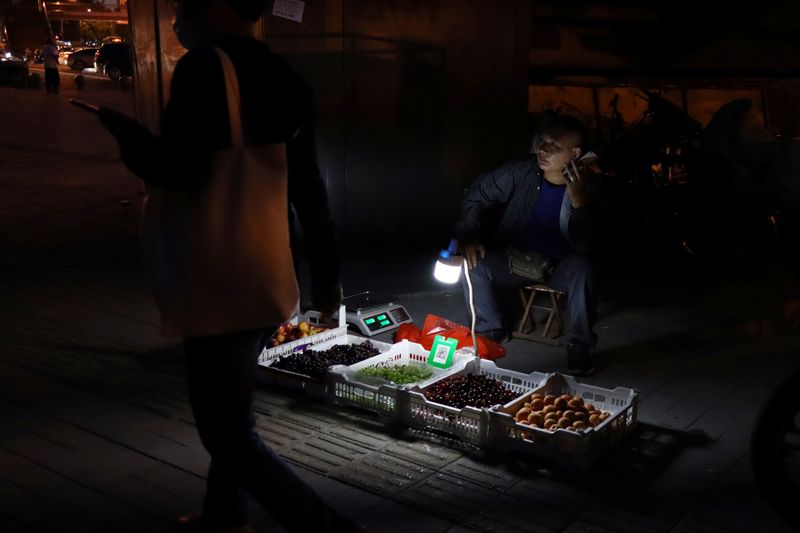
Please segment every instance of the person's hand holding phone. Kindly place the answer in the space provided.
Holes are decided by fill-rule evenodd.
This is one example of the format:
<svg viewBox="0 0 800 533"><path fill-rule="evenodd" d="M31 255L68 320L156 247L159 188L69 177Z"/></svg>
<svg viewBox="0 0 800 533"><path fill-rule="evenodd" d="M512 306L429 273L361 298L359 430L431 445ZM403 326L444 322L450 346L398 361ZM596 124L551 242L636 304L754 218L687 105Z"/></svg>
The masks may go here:
<svg viewBox="0 0 800 533"><path fill-rule="evenodd" d="M71 104L84 110L95 114L99 114L100 110L98 106L91 104L79 99L71 98L70 101Z"/></svg>
<svg viewBox="0 0 800 533"><path fill-rule="evenodd" d="M135 172L143 157L149 157L145 154L155 154L153 147L155 141L152 134L148 128L138 122L133 118L102 105L98 110L98 117L102 125L117 139L120 149L120 156L127 167Z"/></svg>
<svg viewBox="0 0 800 533"><path fill-rule="evenodd" d="M107 107L98 107L97 113L101 123L108 131L117 138L121 145L128 140L137 138L145 132L150 135L149 129L139 123L133 118Z"/></svg>
<svg viewBox="0 0 800 533"><path fill-rule="evenodd" d="M133 118L107 107L100 107L78 99L72 98L69 102L79 108L97 115L102 125L117 138L120 147L123 160L130 154L126 154L134 146L142 146L142 141L151 138L151 132Z"/></svg>
<svg viewBox="0 0 800 533"><path fill-rule="evenodd" d="M593 152L587 152L584 156L577 160L570 161L564 169L563 174L566 179L567 189L571 204L576 209L582 207L587 204L589 200L586 183L588 174L588 168L597 158Z"/></svg>

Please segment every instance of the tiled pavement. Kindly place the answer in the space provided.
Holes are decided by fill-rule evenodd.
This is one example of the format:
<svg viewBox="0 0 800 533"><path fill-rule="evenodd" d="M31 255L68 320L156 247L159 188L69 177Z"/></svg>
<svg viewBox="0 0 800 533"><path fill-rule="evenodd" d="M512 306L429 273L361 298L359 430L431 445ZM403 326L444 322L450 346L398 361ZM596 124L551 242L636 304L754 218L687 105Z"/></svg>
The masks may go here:
<svg viewBox="0 0 800 533"><path fill-rule="evenodd" d="M199 444L185 400L179 349L158 336L154 310L138 274L135 241L139 186L114 159L114 148L90 117L54 98L25 91L0 89L5 106L0 111L0 267L0 531L168 531L171 518L195 509L202 493L207 458ZM754 486L747 453L750 428L769 390L796 365L797 335L780 327L780 307L787 285L781 278L759 278L698 291L686 286L649 287L645 297L634 281L603 299L599 325L603 369L591 382L605 386L632 386L641 390L640 428L635 437L585 475L569 475L544 469L539 464L472 453L428 436L384 428L369 416L320 406L297 397L264 389L258 393L259 425L266 439L297 466L297 470L332 504L377 531L662 531L685 532L792 531L762 500ZM501 365L521 371L561 369L561 350L512 341ZM463 321L459 295L422 293L401 298L418 320L430 311ZM368 261L348 264L351 290L393 281L369 279ZM92 99L126 107L125 97L105 87L90 87ZM253 522L258 531L280 530L256 505ZM394 278L402 289L428 288L423 280L403 278L400 264Z"/></svg>

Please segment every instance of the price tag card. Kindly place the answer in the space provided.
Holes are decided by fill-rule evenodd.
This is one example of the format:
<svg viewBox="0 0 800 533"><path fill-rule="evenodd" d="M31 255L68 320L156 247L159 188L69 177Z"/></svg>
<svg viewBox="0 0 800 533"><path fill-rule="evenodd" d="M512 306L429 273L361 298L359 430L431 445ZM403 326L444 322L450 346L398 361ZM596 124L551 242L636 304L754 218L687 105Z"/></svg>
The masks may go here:
<svg viewBox="0 0 800 533"><path fill-rule="evenodd" d="M275 0L272 13L275 16L298 22L302 22L303 15L305 4L305 2L300 0Z"/></svg>
<svg viewBox="0 0 800 533"><path fill-rule="evenodd" d="M440 368L447 368L452 365L453 357L458 343L457 339L451 339L436 335L434 340L427 363L432 366Z"/></svg>

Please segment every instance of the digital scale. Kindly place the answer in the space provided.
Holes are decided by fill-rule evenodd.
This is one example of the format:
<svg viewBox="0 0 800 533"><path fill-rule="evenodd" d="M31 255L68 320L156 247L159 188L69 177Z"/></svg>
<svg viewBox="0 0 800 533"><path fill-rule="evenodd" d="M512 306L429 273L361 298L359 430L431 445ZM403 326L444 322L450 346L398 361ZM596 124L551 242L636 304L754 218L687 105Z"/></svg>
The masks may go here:
<svg viewBox="0 0 800 533"><path fill-rule="evenodd" d="M379 301L369 290L343 298L343 303L346 307L346 318L348 323L358 328L363 335L372 336L398 328L400 324L412 322L412 318L403 306L384 299Z"/></svg>

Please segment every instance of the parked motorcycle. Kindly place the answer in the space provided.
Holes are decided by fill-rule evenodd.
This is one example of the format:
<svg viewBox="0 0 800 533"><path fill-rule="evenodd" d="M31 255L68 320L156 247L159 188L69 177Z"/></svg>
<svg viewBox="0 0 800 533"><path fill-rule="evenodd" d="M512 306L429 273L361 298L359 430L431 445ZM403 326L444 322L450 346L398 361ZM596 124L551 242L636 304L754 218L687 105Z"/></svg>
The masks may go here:
<svg viewBox="0 0 800 533"><path fill-rule="evenodd" d="M702 126L677 106L657 93L642 88L641 95L647 102L647 109L631 124L625 124L616 108L617 98L611 101L611 119L600 128L600 162L609 204L610 223L617 229L613 232L629 243L631 238L647 239L657 246L671 248L694 254L694 232L697 198L702 174L699 143ZM636 231L642 231L640 235L631 235Z"/></svg>
<svg viewBox="0 0 800 533"><path fill-rule="evenodd" d="M716 112L703 132L701 145L704 158L708 163L708 179L713 182L720 211L718 216L729 230L739 233L753 233L752 239L770 244L796 273L800 274L800 217L800 142L792 138L780 138L771 133L756 117L750 99L742 98L725 104Z"/></svg>
<svg viewBox="0 0 800 533"><path fill-rule="evenodd" d="M762 410L751 436L751 460L755 476L762 493L769 503L775 507L785 520L796 527L800 527L800 516L797 512L797 506L800 501L800 393L800 369L782 383L770 398Z"/></svg>
<svg viewBox="0 0 800 533"><path fill-rule="evenodd" d="M748 248L758 248L770 241L800 267L800 247L792 244L800 241L800 142L775 138L761 125L763 131L743 126L752 102L746 99L730 102L719 109L706 128L679 107L656 92L642 89L640 96L648 103L645 111L631 123L626 123L617 108L618 97L611 100L610 117L599 125L596 136L601 174L607 207L608 235L618 240L608 243L613 247L647 246L657 249L677 252L677 256L703 263L732 259L731 253L749 253Z"/></svg>

